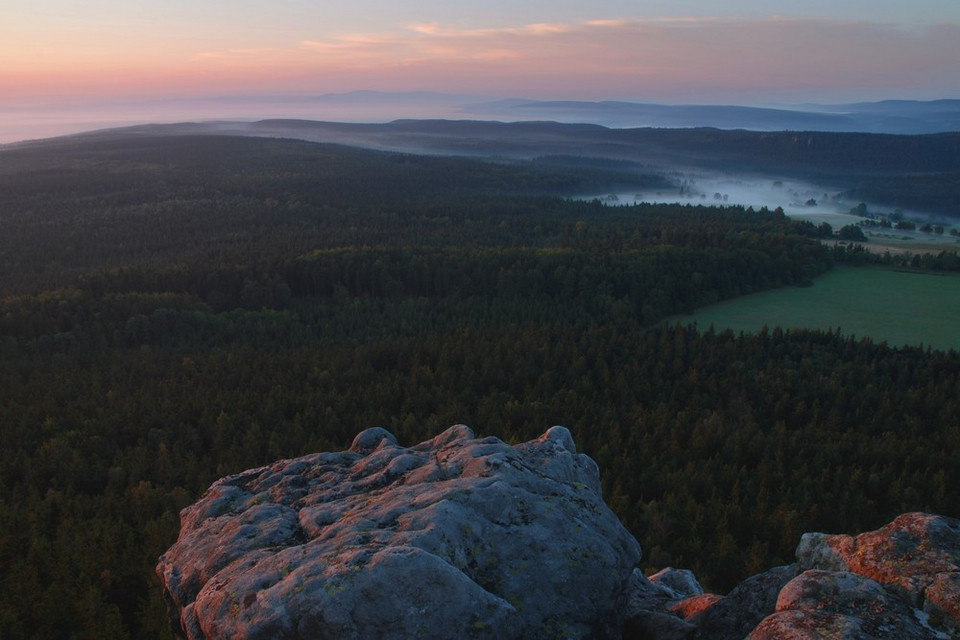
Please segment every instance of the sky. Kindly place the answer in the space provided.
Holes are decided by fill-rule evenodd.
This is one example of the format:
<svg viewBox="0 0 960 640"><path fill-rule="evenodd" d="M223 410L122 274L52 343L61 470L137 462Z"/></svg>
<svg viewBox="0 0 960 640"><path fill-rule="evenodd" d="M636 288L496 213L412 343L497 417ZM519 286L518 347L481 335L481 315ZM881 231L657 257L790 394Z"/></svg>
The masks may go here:
<svg viewBox="0 0 960 640"><path fill-rule="evenodd" d="M4 0L0 9L0 106L248 96L313 95L361 90L432 91L481 96L592 100L615 99L665 103L781 104L804 102L836 103L863 100L960 98L960 0L946 0L472 0Z"/></svg>

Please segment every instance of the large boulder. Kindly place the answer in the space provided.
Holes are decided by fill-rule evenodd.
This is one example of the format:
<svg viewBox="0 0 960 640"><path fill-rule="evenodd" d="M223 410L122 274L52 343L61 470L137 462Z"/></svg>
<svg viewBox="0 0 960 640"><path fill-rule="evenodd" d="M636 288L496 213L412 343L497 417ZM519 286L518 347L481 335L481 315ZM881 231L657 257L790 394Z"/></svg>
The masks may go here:
<svg viewBox="0 0 960 640"><path fill-rule="evenodd" d="M178 635L189 638L476 638L619 637L629 578L641 555L639 545L602 501L597 467L589 457L577 453L569 431L555 426L537 440L513 446L494 438L476 439L470 429L458 424L433 439L407 449L383 428L360 432L348 451L316 454L255 469L216 481L198 502L182 511L179 540L160 558L157 568Z"/></svg>

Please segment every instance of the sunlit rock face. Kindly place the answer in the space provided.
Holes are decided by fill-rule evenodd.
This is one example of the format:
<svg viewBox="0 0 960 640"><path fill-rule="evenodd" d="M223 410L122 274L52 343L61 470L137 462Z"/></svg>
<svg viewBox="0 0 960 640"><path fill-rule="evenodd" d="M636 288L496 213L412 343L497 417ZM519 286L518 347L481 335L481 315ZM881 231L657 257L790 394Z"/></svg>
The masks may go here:
<svg viewBox="0 0 960 640"><path fill-rule="evenodd" d="M880 529L855 536L805 533L796 551L797 563L774 568L745 580L726 595L699 594L694 576L670 569L648 578L636 571L630 585L624 640L793 640L875 640L894 638L901 640L926 640L960 638L960 520L926 513L906 513Z"/></svg>
<svg viewBox="0 0 960 640"><path fill-rule="evenodd" d="M554 426L537 440L513 446L494 438L476 439L470 429L460 424L419 445L404 448L384 429L369 429L359 434L348 451L316 454L255 469L219 480L195 504L182 511L179 540L161 557L157 568L176 630L186 638L546 638L619 637L628 582L640 555L639 545L602 501L597 467L589 457L577 453L568 429Z"/></svg>
<svg viewBox="0 0 960 640"><path fill-rule="evenodd" d="M782 588L777 599L777 613L765 619L749 637L754 640L773 638L934 638L957 637L960 633L960 521L948 517L923 513L906 513L880 529L854 536L813 533L804 535L797 550L797 559L802 573Z"/></svg>
<svg viewBox="0 0 960 640"><path fill-rule="evenodd" d="M554 426L537 440L512 446L494 438L476 439L470 429L460 424L421 444L404 448L384 429L363 430L347 451L316 454L255 469L220 480L181 514L181 536L157 564L175 631L184 638L352 638L608 638L674 640L877 638L926 639L960 637L960 520L923 513L907 513L879 529L856 536L805 533L797 550L797 564L774 568L748 579L725 596L705 594L691 572L669 568L648 578L639 571L640 547L601 500L598 469L591 459L577 452L568 430Z"/></svg>

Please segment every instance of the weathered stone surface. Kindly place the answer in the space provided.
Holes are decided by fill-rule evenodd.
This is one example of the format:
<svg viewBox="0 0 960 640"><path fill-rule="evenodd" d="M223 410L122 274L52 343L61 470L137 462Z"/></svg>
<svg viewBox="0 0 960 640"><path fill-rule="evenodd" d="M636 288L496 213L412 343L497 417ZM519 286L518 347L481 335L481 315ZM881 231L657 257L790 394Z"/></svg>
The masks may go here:
<svg viewBox="0 0 960 640"><path fill-rule="evenodd" d="M650 582L668 591L674 599L682 599L701 595L705 592L692 571L685 569L676 569L672 567L668 567L648 577Z"/></svg>
<svg viewBox="0 0 960 640"><path fill-rule="evenodd" d="M686 592L702 591L692 572L667 568L648 578L639 569L635 569L629 581L627 602L624 609L625 621L622 637L626 640L683 640L691 637L696 627L669 609L672 604L684 597Z"/></svg>
<svg viewBox="0 0 960 640"><path fill-rule="evenodd" d="M181 634L189 638L466 638L619 637L628 580L640 556L640 548L601 499L597 466L577 451L567 429L554 426L537 440L512 447L495 438L476 439L468 427L458 425L424 443L406 449L382 428L361 432L348 451L310 455L231 476L216 482L198 502L182 512L179 540L161 558L157 569Z"/></svg>
<svg viewBox="0 0 960 640"><path fill-rule="evenodd" d="M639 569L634 569L629 579L625 607L627 618L634 617L648 611L665 611L668 603L677 598L672 592L654 583Z"/></svg>
<svg viewBox="0 0 960 640"><path fill-rule="evenodd" d="M797 575L796 565L787 565L771 569L748 579L733 589L723 598L701 612L690 617L690 621L698 626L697 638L716 640L741 640L748 634L767 616L775 612L777 599L781 588Z"/></svg>
<svg viewBox="0 0 960 640"><path fill-rule="evenodd" d="M922 626L907 602L886 590L882 585L856 573L815 570L808 570L792 580L781 590L776 605L777 613L766 618L749 636L750 640L772 640L778 638L840 638L863 639L897 638L904 640L932 640L938 636L931 630Z"/></svg>
<svg viewBox="0 0 960 640"><path fill-rule="evenodd" d="M710 593L690 597L668 605L668 611L684 619L688 619L705 611L719 602L723 600L723 596Z"/></svg>
<svg viewBox="0 0 960 640"><path fill-rule="evenodd" d="M857 620L847 616L817 611L786 611L764 619L756 629L747 638L751 640L879 640L873 636L863 634Z"/></svg>
<svg viewBox="0 0 960 640"><path fill-rule="evenodd" d="M960 520L943 516L923 513L906 513L880 529L855 536L841 535L805 534L797 551L798 562L803 569L822 569L832 571L849 571L871 579L903 597L912 607L922 607L929 614L932 626L953 633L960 625L960 545Z"/></svg>
<svg viewBox="0 0 960 640"><path fill-rule="evenodd" d="M640 615L627 619L624 625L622 636L622 640L689 640L696 631L696 626L674 614L654 611L647 611Z"/></svg>
<svg viewBox="0 0 960 640"><path fill-rule="evenodd" d="M924 592L923 611L927 614L932 625L939 628L955 637L960 637L960 572L938 573Z"/></svg>
<svg viewBox="0 0 960 640"><path fill-rule="evenodd" d="M829 571L847 571L849 568L842 557L830 542L830 538L837 539L841 536L832 536L824 533L815 532L803 533L795 554L798 565L802 571L814 568Z"/></svg>

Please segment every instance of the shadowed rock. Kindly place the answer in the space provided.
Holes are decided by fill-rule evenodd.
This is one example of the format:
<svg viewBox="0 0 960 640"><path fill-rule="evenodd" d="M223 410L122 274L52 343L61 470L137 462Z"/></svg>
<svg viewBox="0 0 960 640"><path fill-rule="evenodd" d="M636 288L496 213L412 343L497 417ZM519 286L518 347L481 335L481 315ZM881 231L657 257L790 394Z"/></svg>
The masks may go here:
<svg viewBox="0 0 960 640"><path fill-rule="evenodd" d="M512 447L495 438L476 439L470 429L459 424L426 442L405 449L384 429L369 429L359 434L348 451L316 454L252 470L216 481L198 502L182 511L179 540L161 557L157 568L179 634L188 638L472 638L619 637L627 583L641 552L638 544L601 500L598 468L587 456L577 453L568 430L554 426L538 439Z"/></svg>
<svg viewBox="0 0 960 640"><path fill-rule="evenodd" d="M698 626L697 638L713 640L741 640L765 617L775 612L778 595L782 587L796 576L796 565L788 565L774 568L745 580L732 590L723 598L690 617L690 621Z"/></svg>
<svg viewBox="0 0 960 640"><path fill-rule="evenodd" d="M689 595L702 594L702 589L691 571L667 568L648 578L638 569L633 570L628 587L628 596L625 607L625 623L622 636L623 640L684 640L691 637L696 627L687 621L680 615L670 610L671 606L679 600Z"/></svg>

